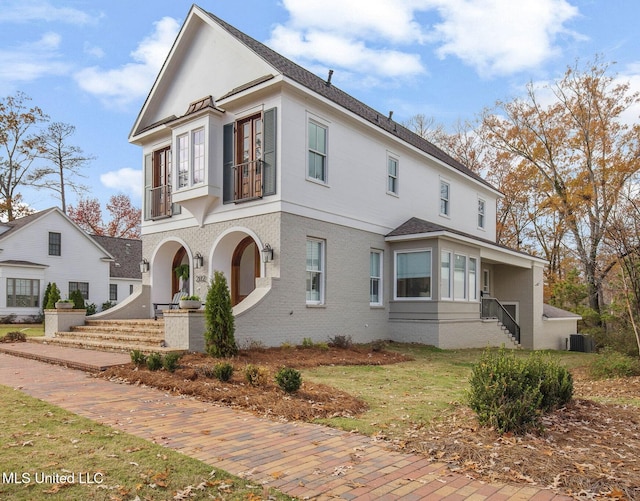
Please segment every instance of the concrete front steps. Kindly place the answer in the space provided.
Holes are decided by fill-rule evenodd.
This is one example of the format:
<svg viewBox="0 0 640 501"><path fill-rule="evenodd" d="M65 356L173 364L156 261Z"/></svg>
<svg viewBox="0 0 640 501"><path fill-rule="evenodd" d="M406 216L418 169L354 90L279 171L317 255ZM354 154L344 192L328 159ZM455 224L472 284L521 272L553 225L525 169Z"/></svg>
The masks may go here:
<svg viewBox="0 0 640 501"><path fill-rule="evenodd" d="M69 347L103 351L130 353L133 350L139 350L144 353L158 352L163 353L176 351L181 352L185 350L165 347L164 334L164 321L148 319L132 320L96 320L86 319L85 325L71 327L70 332L56 332L54 337L46 337L28 338L28 342L34 342Z"/></svg>

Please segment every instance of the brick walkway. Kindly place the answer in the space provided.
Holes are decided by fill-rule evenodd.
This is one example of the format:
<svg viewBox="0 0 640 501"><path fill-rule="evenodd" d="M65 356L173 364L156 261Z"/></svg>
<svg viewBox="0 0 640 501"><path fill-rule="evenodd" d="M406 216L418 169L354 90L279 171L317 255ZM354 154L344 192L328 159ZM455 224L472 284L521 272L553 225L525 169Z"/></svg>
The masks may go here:
<svg viewBox="0 0 640 501"><path fill-rule="evenodd" d="M242 412L191 399L168 395L155 389L114 383L95 378L85 372L58 365L53 365L9 354L0 352L0 382L77 414L176 450L234 474L277 488L290 495L302 498L360 500L404 499L409 500L509 500L562 501L570 498L532 487L489 484L471 480L464 476L449 473L445 465L431 462L425 457L390 451L370 438L325 427L303 423L280 423ZM70 353L68 358L89 367L93 359L107 355L85 350L82 354ZM51 358L46 346L42 346L43 353ZM109 365L103 357L99 364Z"/></svg>

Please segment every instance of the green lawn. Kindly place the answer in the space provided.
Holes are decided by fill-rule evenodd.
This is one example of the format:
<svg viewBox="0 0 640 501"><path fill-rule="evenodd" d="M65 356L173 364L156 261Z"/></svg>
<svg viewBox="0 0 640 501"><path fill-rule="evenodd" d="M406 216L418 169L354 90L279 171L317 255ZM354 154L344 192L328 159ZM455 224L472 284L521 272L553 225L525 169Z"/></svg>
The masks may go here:
<svg viewBox="0 0 640 501"><path fill-rule="evenodd" d="M44 324L43 323L39 324L0 324L0 337L2 337L9 332L16 331L23 332L26 336L31 337L39 337L44 336Z"/></svg>
<svg viewBox="0 0 640 501"><path fill-rule="evenodd" d="M0 486L0 498L15 501L45 499L53 501L84 500L159 500L174 499L176 493L183 492L185 499L201 500L210 499L256 500L263 499L263 486L233 476L219 469L171 450L81 417L7 387L0 385ZM267 492L271 499L282 500L293 499L271 489Z"/></svg>
<svg viewBox="0 0 640 501"><path fill-rule="evenodd" d="M402 434L408 427L426 424L446 416L456 406L464 402L472 367L480 357L482 350L441 350L427 346L403 344L391 344L388 348L412 356L413 361L383 366L321 367L303 371L303 379L334 386L362 398L369 404L370 410L357 418L338 417L320 420L321 423L351 431L355 430L370 435L381 429L388 434ZM588 365L594 354L559 352L549 352L549 356L558 360L560 364L570 368ZM519 351L518 355L527 356L531 352Z"/></svg>

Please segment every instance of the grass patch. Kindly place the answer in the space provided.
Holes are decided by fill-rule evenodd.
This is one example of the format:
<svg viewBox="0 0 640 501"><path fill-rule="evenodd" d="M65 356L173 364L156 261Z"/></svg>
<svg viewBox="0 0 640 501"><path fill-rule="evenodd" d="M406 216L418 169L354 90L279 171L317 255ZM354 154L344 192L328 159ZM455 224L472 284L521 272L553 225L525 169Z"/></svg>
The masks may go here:
<svg viewBox="0 0 640 501"><path fill-rule="evenodd" d="M44 324L0 324L0 337L2 337L9 332L18 331L22 332L28 337L39 337L44 336Z"/></svg>
<svg viewBox="0 0 640 501"><path fill-rule="evenodd" d="M45 499L52 501L126 499L161 500L172 499L179 493L183 493L185 499L262 499L263 487L231 475L200 461L86 419L4 386L0 386L0 485L0 499L24 500ZM270 488L270 499L292 499Z"/></svg>
<svg viewBox="0 0 640 501"><path fill-rule="evenodd" d="M429 346L408 344L390 344L387 349L398 351L413 358L412 361L382 366L321 367L303 370L304 379L333 386L359 397L367 402L369 409L366 413L355 418L338 417L319 420L317 422L349 431L353 430L369 435L382 431L387 435L400 436L411 428L424 426L445 418L457 406L466 402L466 395L473 366L480 358L484 350L479 349L457 350L443 350ZM568 369L587 366L594 355L574 352L548 352L549 356ZM532 352L521 350L514 355L525 357Z"/></svg>

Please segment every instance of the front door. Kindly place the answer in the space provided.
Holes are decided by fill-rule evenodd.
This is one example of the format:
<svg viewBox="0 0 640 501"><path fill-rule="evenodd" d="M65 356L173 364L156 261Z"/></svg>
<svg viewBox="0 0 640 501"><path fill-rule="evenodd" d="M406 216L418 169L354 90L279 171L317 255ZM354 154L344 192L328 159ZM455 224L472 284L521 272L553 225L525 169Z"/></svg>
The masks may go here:
<svg viewBox="0 0 640 501"><path fill-rule="evenodd" d="M247 297L255 288L255 279L260 276L260 254L257 246L251 237L246 237L239 243L234 251L232 259L231 296L232 306L234 306Z"/></svg>

